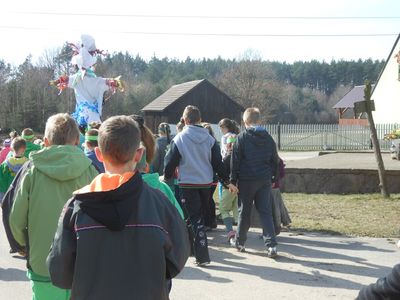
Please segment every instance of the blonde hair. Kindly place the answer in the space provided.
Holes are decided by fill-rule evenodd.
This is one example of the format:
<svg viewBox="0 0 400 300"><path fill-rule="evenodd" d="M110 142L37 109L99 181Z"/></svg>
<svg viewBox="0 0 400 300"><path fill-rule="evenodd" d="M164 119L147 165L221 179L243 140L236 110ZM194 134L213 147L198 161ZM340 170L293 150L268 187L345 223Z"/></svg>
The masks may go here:
<svg viewBox="0 0 400 300"><path fill-rule="evenodd" d="M243 115L243 121L247 124L252 125L261 123L260 122L260 113L259 109L255 107L251 107L246 109Z"/></svg>
<svg viewBox="0 0 400 300"><path fill-rule="evenodd" d="M45 137L46 137L50 145L60 145L73 144L78 141L79 137L79 130L77 124L73 118L69 114L65 113L60 113L49 117L46 123L45 133Z"/></svg>

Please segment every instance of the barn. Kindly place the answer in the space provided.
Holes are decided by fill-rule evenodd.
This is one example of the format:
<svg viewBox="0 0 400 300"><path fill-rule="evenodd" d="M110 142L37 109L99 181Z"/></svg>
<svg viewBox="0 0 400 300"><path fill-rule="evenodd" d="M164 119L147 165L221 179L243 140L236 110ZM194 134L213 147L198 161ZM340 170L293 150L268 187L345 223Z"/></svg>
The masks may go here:
<svg viewBox="0 0 400 300"><path fill-rule="evenodd" d="M195 105L200 109L203 121L216 124L223 118L229 118L235 120L240 124L241 118L244 108L215 86L206 79L202 79L178 84L173 86L142 109L144 114L145 124L155 133L160 122L166 122L170 124L175 124L180 120L184 108L188 105Z"/></svg>

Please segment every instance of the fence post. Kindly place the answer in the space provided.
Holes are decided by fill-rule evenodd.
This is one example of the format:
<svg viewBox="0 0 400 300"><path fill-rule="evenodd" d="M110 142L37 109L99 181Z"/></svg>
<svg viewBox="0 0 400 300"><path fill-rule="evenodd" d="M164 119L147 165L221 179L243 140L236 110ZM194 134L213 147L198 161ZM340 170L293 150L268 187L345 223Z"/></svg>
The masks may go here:
<svg viewBox="0 0 400 300"><path fill-rule="evenodd" d="M278 122L277 127L277 143L278 151L282 150L281 149L281 129L280 122Z"/></svg>

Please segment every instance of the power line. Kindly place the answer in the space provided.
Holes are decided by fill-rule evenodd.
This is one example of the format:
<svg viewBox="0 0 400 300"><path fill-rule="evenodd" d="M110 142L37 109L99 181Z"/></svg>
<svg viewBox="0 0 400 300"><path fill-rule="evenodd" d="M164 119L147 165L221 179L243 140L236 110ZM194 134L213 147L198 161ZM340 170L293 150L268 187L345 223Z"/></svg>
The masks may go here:
<svg viewBox="0 0 400 300"><path fill-rule="evenodd" d="M43 15L65 16L106 17L121 17L144 18L170 18L201 19L266 19L281 19L286 20L290 19L309 20L328 20L365 19L400 19L400 16L228 16L214 15L216 16L208 15L161 15L129 14L125 14L97 13L86 13L64 12L43 12L34 11L30 12L12 12L18 14Z"/></svg>
<svg viewBox="0 0 400 300"><path fill-rule="evenodd" d="M258 34L248 33L206 33L184 32L156 32L134 31L124 31L104 30L100 30L97 28L94 30L121 34L144 35L164 35L187 36L200 36L241 37L378 37L397 36L399 33L376 33L354 34L278 34L262 33ZM57 30L54 28L37 27L23 26L1 26L0 24L0 29L25 30Z"/></svg>

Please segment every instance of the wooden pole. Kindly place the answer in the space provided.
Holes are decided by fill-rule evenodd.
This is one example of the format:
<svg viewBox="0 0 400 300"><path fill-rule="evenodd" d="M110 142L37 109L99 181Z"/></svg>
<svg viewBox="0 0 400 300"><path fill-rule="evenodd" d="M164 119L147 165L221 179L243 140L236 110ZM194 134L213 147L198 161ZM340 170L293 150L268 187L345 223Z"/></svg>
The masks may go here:
<svg viewBox="0 0 400 300"><path fill-rule="evenodd" d="M381 154L380 147L374 122L372 114L371 106L371 84L368 79L365 83L364 96L366 103L367 110L366 111L370 129L371 133L371 137L375 155L376 161L377 159L379 177L381 193L384 198L389 198L390 195L387 189L386 177L384 165Z"/></svg>

